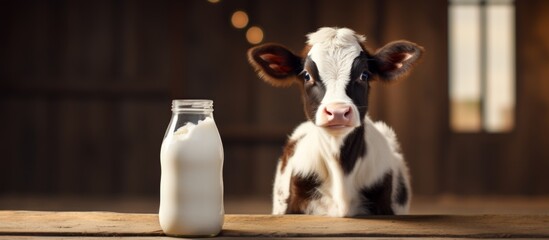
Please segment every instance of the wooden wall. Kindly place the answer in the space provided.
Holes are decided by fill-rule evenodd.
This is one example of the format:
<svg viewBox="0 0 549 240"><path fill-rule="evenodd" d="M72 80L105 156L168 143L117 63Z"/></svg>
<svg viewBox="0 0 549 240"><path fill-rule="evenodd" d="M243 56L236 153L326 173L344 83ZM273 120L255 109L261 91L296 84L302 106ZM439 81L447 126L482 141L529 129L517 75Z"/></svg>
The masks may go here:
<svg viewBox="0 0 549 240"><path fill-rule="evenodd" d="M145 1L2 1L1 6L2 30L1 81L1 143L0 193L20 193L113 194L118 193L141 194L153 194L157 192L159 171L158 160L158 150L169 115L171 83L171 48L169 44L168 3Z"/></svg>
<svg viewBox="0 0 549 240"><path fill-rule="evenodd" d="M109 1L40 1L24 0L0 2L0 153L0 194L150 195L159 194L159 147L170 116L170 100L176 98L208 98L214 100L215 115L225 146L225 188L227 195L254 195L269 196L275 164L286 135L304 118L297 89L272 88L258 80L247 63L245 52L251 45L245 41L244 31L231 28L229 18L234 10L245 10L250 14L251 24L261 26L265 32L265 41L282 43L299 52L307 34L322 26L346 26L366 35L372 50L392 40L407 39L423 45L427 51L423 61L408 80L388 85L373 84L370 115L375 119L384 120L395 129L412 172L415 193L423 194L453 193L464 194L548 194L549 171L549 99L546 67L549 63L549 36L545 30L549 5L543 1L517 1L517 128L507 135L457 134L450 132L448 121L447 2L435 0L402 1L392 0L301 1L285 0L274 1L224 0L217 4L197 0L189 1L164 0L160 1L131 0Z"/></svg>

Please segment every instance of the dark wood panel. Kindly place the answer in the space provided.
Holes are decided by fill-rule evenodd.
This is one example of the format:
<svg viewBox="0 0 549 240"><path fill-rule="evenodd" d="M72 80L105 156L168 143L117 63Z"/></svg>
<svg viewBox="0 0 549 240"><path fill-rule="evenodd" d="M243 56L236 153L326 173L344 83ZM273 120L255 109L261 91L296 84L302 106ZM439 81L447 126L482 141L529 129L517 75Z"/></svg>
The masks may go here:
<svg viewBox="0 0 549 240"><path fill-rule="evenodd" d="M2 193L76 194L156 194L158 188L159 168L158 150L170 115L170 67L169 63L170 45L165 44L169 37L167 32L168 2L130 1L123 2L101 1L33 1L7 2L2 3L8 13L5 17L8 27L1 30L8 40L2 41L2 63L7 63L7 67L2 69L0 92L2 96L2 110L9 112L10 118L2 118L3 141L8 158L2 158Z"/></svg>
<svg viewBox="0 0 549 240"><path fill-rule="evenodd" d="M545 183L549 181L549 176L546 172L549 168L549 107L549 85L546 76L549 76L549 71L547 67L549 63L549 32L544 29L549 23L549 17L547 13L549 9L549 2L540 0L516 2L517 28L517 104L516 121L517 127L516 137L513 142L514 154L507 167L516 170L507 172L516 176L515 180L520 184L513 184L513 190L520 191L528 194L547 193L549 189Z"/></svg>
<svg viewBox="0 0 549 240"><path fill-rule="evenodd" d="M412 2L388 1L377 3L384 12L377 18L380 24L375 48L381 47L391 41L405 39L417 43L425 48L425 52L421 61L416 67L408 78L394 84L372 84L371 112L374 119L384 121L393 127L400 141L405 158L409 164L412 177L412 186L416 192L430 194L438 192L441 188L438 180L447 136L447 108L448 104L447 81L447 48L446 43L447 21L446 2L425 0Z"/></svg>
<svg viewBox="0 0 549 240"><path fill-rule="evenodd" d="M143 81L141 80L124 80L112 79L111 83L106 84L83 80L73 83L55 83L56 78L42 78L38 80L24 80L19 82L9 83L0 83L0 98L11 98L24 99L35 98L58 99L87 99L104 100L108 99L127 100L141 100L145 99L158 100L164 100L169 99L169 86L156 83L119 83L122 81Z"/></svg>

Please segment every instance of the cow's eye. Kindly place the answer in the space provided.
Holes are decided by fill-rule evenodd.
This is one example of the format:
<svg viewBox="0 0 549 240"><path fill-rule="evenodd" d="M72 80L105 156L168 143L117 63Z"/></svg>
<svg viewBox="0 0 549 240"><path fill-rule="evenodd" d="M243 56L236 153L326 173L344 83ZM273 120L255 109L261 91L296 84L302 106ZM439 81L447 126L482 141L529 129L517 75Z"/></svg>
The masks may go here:
<svg viewBox="0 0 549 240"><path fill-rule="evenodd" d="M306 81L310 81L311 79L311 78L310 74L306 71L303 72L303 77L305 80Z"/></svg>
<svg viewBox="0 0 549 240"><path fill-rule="evenodd" d="M364 71L360 76L360 80L366 81L367 79L368 81L369 76L368 72Z"/></svg>

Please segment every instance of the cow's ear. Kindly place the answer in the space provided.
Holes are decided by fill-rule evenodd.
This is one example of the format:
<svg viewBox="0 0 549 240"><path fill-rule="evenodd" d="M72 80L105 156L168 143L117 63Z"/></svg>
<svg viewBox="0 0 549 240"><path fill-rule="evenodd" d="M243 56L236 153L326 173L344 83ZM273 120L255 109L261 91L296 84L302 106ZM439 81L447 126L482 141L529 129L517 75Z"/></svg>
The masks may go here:
<svg viewBox="0 0 549 240"><path fill-rule="evenodd" d="M303 69L301 58L292 53L292 52L283 46L275 44L265 44L251 48L248 52L248 59L250 63L254 68L260 78L274 86L281 87L286 87L291 85L296 82L297 76Z"/></svg>
<svg viewBox="0 0 549 240"><path fill-rule="evenodd" d="M370 62L370 71L378 75L380 80L385 81L392 81L404 78L411 72L411 70L421 57L424 50L421 46L411 42L401 40L389 43L376 51L373 57L373 61Z"/></svg>

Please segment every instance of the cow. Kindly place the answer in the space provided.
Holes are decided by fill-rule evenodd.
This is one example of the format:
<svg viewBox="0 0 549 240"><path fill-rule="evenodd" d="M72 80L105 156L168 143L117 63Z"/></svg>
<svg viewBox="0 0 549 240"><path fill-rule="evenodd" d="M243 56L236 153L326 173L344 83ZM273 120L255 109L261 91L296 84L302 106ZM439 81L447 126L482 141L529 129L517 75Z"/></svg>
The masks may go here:
<svg viewBox="0 0 549 240"><path fill-rule="evenodd" d="M285 87L296 85L300 88L305 112L307 120L298 126L289 137L277 164L273 190L273 214L307 214L337 217L350 217L364 215L385 215L406 214L409 209L411 194L409 171L401 153L394 131L383 122L373 122L368 114L368 98L371 81L392 82L406 77L423 54L423 48L415 43L403 40L391 42L371 54L365 46L365 37L347 28L331 28L325 27L307 35L308 41L301 55L297 55L283 45L272 43L268 43L250 48L248 52L248 60L261 79L276 87Z"/></svg>

